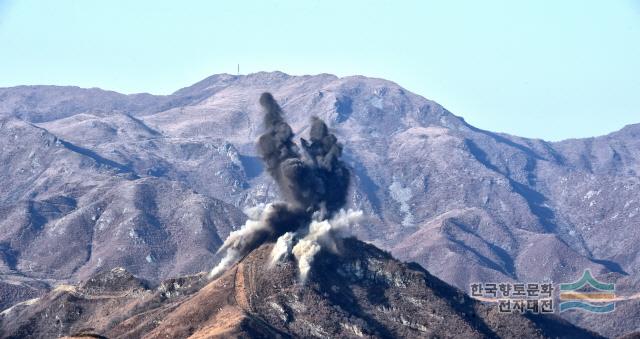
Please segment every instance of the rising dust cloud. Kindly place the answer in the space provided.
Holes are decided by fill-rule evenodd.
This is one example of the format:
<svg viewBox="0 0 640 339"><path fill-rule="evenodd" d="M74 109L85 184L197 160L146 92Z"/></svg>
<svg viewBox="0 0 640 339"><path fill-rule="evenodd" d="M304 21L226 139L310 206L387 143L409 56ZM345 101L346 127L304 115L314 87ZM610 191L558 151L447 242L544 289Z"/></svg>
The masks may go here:
<svg viewBox="0 0 640 339"><path fill-rule="evenodd" d="M266 242L275 242L271 255L271 266L293 254L297 262L301 281L305 281L311 268L314 257L322 249L337 253L337 241L348 234L348 229L362 218L362 212L342 209L346 203L350 180L350 173L346 165L340 158L342 154L342 146L321 119L313 116L308 141L300 137L300 146L294 142L292 128L285 122L281 108L270 93L263 93L259 99L264 111L264 133L260 136L257 146L260 155L270 176L276 181L280 194L284 201L257 206L246 211L248 219L240 229L231 233L219 250L226 253L220 263L210 271L210 277L215 278L240 260L252 250Z"/></svg>

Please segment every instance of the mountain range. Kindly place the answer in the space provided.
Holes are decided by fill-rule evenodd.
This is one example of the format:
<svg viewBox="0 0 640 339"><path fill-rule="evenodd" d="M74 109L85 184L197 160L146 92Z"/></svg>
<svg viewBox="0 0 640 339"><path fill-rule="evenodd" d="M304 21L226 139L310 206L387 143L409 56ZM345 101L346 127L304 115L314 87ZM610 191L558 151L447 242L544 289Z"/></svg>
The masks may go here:
<svg viewBox="0 0 640 339"><path fill-rule="evenodd" d="M435 102L412 93L390 81L359 76L339 78L333 75L293 76L277 72L244 75L214 75L170 95L122 94L96 89L50 86L17 86L0 90L0 308L43 295L60 283L74 284L119 266L151 284L210 269L220 259L216 252L223 240L246 220L242 209L278 199L278 190L263 168L254 146L261 129L262 114L257 99L263 91L270 91L281 104L296 135L307 131L311 115L323 118L344 145L344 158L354 173L348 206L363 210L368 219L352 231L354 235L406 262L415 262L440 279L467 292L474 282L573 282L588 268L601 280L615 283L618 295L633 296L640 288L640 123L605 136L552 142L487 131L473 127ZM562 314L567 320L610 337L640 329L640 302L632 298L616 303L617 310L605 316L573 312Z"/></svg>

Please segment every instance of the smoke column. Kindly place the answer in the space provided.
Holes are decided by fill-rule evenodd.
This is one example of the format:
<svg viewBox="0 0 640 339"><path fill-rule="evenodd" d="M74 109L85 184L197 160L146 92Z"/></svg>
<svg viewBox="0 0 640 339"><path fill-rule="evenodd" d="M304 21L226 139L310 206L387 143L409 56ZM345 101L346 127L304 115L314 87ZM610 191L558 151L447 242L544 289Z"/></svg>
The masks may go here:
<svg viewBox="0 0 640 339"><path fill-rule="evenodd" d="M266 132L258 139L258 150L265 164L268 171L278 185L282 196L290 206L301 211L308 216L315 212L319 212L322 219L330 217L346 203L347 192L349 185L350 174L346 166L339 158L342 153L342 146L337 142L337 138L329 132L325 123L317 117L312 117L309 140L301 139L301 144L304 154L300 155L298 146L293 142L293 134L291 128L283 119L282 110L270 93L263 93L259 101L265 110L264 124Z"/></svg>
<svg viewBox="0 0 640 339"><path fill-rule="evenodd" d="M333 234L330 222L322 233L313 226L335 216L346 203L350 179L350 173L346 165L340 159L342 152L342 146L321 119L312 117L308 141L301 138L299 147L293 140L294 135L291 128L284 119L282 109L270 93L263 93L260 98L260 103L264 110L264 132L259 138L257 148L268 172L277 184L284 202L273 203L247 211L248 219L241 229L231 233L218 252L226 251L225 257L221 261L210 273L210 277L216 277L264 242L280 240L273 249L280 252L271 255L273 263L293 251L302 272L303 267L308 272L312 258L322 247L323 243L328 244L327 238ZM293 244L298 237L300 240L294 247ZM278 239L285 234L285 238Z"/></svg>

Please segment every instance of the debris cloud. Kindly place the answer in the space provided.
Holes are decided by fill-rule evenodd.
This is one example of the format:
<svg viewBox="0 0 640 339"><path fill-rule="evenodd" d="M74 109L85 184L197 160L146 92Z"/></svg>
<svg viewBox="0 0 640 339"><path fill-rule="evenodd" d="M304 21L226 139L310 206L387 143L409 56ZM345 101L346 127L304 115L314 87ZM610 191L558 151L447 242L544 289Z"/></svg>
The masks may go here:
<svg viewBox="0 0 640 339"><path fill-rule="evenodd" d="M300 137L300 146L294 142L294 133L283 117L284 113L282 109L270 93L263 93L259 100L265 112L263 123L265 132L259 137L257 148L268 172L277 184L283 201L259 206L247 211L248 219L240 229L231 233L218 252L225 252L223 259L210 273L210 277L217 277L251 251L267 241L276 241L271 259L272 265L293 253L296 259L301 273L301 280L305 281L314 257L321 249L336 251L336 240L342 237L345 226L353 222L355 214L361 216L362 212L346 211L342 209L346 203L350 180L350 170L340 158L342 154L342 146L321 119L313 116L310 123L309 141Z"/></svg>

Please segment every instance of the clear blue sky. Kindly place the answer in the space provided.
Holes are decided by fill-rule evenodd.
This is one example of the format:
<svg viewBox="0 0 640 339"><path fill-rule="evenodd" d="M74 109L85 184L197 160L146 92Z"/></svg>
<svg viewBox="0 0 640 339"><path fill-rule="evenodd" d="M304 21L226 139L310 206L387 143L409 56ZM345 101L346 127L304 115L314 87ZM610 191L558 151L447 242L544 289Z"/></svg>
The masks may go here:
<svg viewBox="0 0 640 339"><path fill-rule="evenodd" d="M279 70L291 74L331 73L341 76L358 74L389 79L414 92L436 101L480 128L548 140L599 135L616 130L627 124L640 122L640 0L548 1L302 1L70 1L0 0L0 87L28 84L49 84L104 88L126 93L143 92L167 94L215 73L235 73L238 62L243 74L265 70Z"/></svg>

